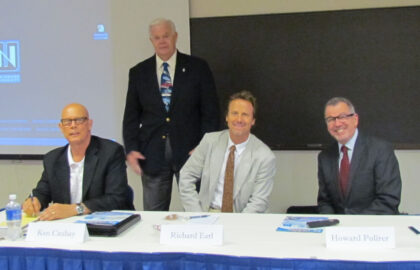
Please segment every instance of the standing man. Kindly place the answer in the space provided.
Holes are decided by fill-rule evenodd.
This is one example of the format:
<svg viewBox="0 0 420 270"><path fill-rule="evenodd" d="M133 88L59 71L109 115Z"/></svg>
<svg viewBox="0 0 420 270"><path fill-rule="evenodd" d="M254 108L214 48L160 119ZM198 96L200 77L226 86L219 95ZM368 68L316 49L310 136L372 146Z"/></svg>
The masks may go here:
<svg viewBox="0 0 420 270"><path fill-rule="evenodd" d="M325 108L325 119L328 131L337 142L321 152L318 157L318 175L319 185L318 202L319 212L323 214L398 214L401 192L401 181L398 162L391 144L377 138L368 136L358 130L358 116L352 104L348 99L340 97L334 97L327 102Z"/></svg>
<svg viewBox="0 0 420 270"><path fill-rule="evenodd" d="M265 212L268 208L268 198L272 190L276 167L275 157L272 151L261 141L249 132L255 123L256 100L249 91L243 91L230 96L226 121L229 129L206 134L190 158L181 170L179 186L181 198L185 211L192 212L220 211L225 212L245 212L252 213ZM201 189L198 193L194 185L201 180Z"/></svg>
<svg viewBox="0 0 420 270"><path fill-rule="evenodd" d="M177 33L173 22L166 19L156 19L149 26L150 39L156 54L130 69L129 76L129 82L123 122L123 135L128 163L136 173L142 175L143 197L144 210L165 211L169 210L171 198L173 176L179 177L179 171L201 139L204 133L217 130L219 126L219 106L213 76L206 62L198 58L183 54L176 49Z"/></svg>
<svg viewBox="0 0 420 270"><path fill-rule="evenodd" d="M88 111L83 105L75 103L68 105L63 109L59 126L64 136L68 141L68 145L53 150L46 154L43 161L44 170L41 178L33 192L33 197L28 198L23 205L23 211L30 215L38 214L41 210L45 209L40 215L40 220L51 220L65 218L72 216L86 214L96 211L108 211L118 209L124 209L129 210L134 209L132 202L128 201L129 188L127 182L126 167L123 147L118 143L91 135L91 131L93 122L89 117Z"/></svg>

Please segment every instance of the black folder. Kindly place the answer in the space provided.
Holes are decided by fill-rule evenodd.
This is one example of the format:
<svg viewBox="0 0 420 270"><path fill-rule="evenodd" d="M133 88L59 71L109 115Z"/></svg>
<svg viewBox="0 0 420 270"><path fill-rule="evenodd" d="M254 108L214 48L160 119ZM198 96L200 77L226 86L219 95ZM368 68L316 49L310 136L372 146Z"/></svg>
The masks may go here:
<svg viewBox="0 0 420 270"><path fill-rule="evenodd" d="M114 225L113 225L92 224L88 223L86 224L90 236L116 236L126 230L133 225L141 220L141 218L140 214L133 214L118 223Z"/></svg>

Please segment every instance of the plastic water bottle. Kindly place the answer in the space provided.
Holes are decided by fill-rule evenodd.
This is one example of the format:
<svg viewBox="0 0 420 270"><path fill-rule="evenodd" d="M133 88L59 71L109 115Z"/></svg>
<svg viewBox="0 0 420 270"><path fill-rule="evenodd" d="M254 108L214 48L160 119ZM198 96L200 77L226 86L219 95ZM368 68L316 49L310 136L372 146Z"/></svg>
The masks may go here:
<svg viewBox="0 0 420 270"><path fill-rule="evenodd" d="M13 241L19 238L20 238L22 230L21 229L22 212L20 204L16 201L16 194L10 194L9 197L9 202L6 206L6 215L7 231L6 238Z"/></svg>

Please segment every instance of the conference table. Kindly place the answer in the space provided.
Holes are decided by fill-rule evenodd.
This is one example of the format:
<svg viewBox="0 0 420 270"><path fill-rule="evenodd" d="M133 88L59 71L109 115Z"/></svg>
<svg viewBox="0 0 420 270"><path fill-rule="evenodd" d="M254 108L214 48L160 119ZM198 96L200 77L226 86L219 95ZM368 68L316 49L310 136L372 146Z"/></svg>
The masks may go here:
<svg viewBox="0 0 420 270"><path fill-rule="evenodd" d="M358 215L350 216L340 215L328 216L340 220L339 227L395 227L395 248L326 248L325 231L321 233L281 232L275 230L289 214L233 214L219 213L216 224L223 225L224 235L223 246L195 245L160 245L160 232L155 225L174 224L183 224L183 220L168 220L164 218L170 214L187 217L198 213L172 212L157 212L137 211L143 219L117 237L91 237L84 243L75 244L27 242L23 238L16 241L0 240L0 269L122 269L289 269L420 269L420 234L416 235L407 226L420 226L420 216L403 215L397 216L364 216ZM77 216L68 219L54 222L74 222Z"/></svg>

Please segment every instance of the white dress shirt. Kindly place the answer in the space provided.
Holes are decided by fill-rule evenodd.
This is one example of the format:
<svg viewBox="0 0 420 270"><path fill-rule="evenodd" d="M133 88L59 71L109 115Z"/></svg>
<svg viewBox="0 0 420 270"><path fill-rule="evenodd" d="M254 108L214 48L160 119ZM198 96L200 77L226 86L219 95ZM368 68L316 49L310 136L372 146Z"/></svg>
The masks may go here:
<svg viewBox="0 0 420 270"><path fill-rule="evenodd" d="M68 162L70 169L70 186L71 204L75 204L80 203L82 202L83 182L84 162L85 158L78 162L75 162L72 157L70 144L68 147L67 155L68 157Z"/></svg>
<svg viewBox="0 0 420 270"><path fill-rule="evenodd" d="M231 141L230 136L229 138L227 147L225 152L224 159L219 178L211 204L211 208L217 209L221 209L223 197L224 183L227 160L230 152L230 148L233 144L237 148L235 149L234 172L234 176L236 175L238 166L240 162L242 155L243 151L244 151L249 140L249 135L248 138L245 142L236 145Z"/></svg>
<svg viewBox="0 0 420 270"><path fill-rule="evenodd" d="M344 145L347 147L348 151L349 164L351 164L351 161L354 150L355 143L358 136L358 130L357 128L352 138L345 144ZM343 144L342 144L338 143L339 149L339 160L338 165L339 163L339 169L340 169L342 157L343 157L343 152L342 154L341 148Z"/></svg>

